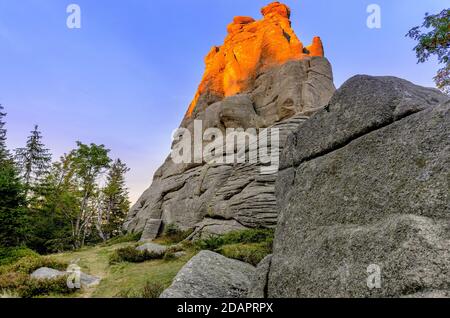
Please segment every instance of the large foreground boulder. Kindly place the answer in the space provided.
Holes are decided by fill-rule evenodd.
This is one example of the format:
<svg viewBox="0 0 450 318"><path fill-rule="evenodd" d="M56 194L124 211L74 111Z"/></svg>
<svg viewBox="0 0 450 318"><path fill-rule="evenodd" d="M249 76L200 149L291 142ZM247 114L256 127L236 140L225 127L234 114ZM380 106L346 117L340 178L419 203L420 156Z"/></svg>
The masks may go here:
<svg viewBox="0 0 450 318"><path fill-rule="evenodd" d="M303 124L288 140L281 162L283 168L277 181L276 193L281 214L277 228L266 288L268 297L427 297L448 295L450 288L450 103L447 97L435 90L419 87L398 78L358 76L348 81L334 96L328 107Z"/></svg>
<svg viewBox="0 0 450 318"><path fill-rule="evenodd" d="M209 251L202 251L188 262L181 270L176 277L171 287L164 291L160 298L241 298L247 295L250 285L250 278L254 276L255 272L255 268L249 264L227 258L219 254Z"/></svg>

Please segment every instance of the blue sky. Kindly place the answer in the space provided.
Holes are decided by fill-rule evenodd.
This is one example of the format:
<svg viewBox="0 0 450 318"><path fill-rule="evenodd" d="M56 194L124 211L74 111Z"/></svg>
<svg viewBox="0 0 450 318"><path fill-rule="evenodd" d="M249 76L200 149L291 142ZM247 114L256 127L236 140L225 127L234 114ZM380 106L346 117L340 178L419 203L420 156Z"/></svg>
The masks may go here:
<svg viewBox="0 0 450 318"><path fill-rule="evenodd" d="M11 148L22 146L34 124L39 124L47 145L57 157L73 148L76 140L104 144L112 150L112 155L123 159L131 168L128 179L133 201L151 182L153 173L169 154L172 131L177 128L199 84L204 68L203 59L212 45L221 44L226 34L226 26L236 14L260 17L260 8L270 0L78 0L0 0L0 102L6 107L8 114L9 144ZM410 28L421 23L425 12L435 13L450 5L450 0L346 0L341 1L319 0L287 0L283 2L291 7L293 27L300 39L307 45L315 35L322 36L327 56L333 65L337 87L354 74L391 75L402 77L424 86L434 86L432 79L438 67L435 61L417 66L413 50L414 42L404 37ZM66 25L66 6L75 2L81 7L82 29L69 30ZM382 29L367 29L367 6L373 3L380 5L382 12Z"/></svg>

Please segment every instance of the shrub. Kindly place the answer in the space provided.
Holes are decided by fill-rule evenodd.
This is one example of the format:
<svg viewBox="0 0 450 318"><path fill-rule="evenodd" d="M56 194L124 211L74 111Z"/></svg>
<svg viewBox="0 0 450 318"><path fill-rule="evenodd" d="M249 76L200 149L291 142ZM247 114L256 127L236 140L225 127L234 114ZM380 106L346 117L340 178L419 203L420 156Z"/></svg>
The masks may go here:
<svg viewBox="0 0 450 318"><path fill-rule="evenodd" d="M38 296L43 296L53 294L60 294L58 295L70 294L76 291L75 289L70 289L67 285L67 276L63 276L52 279L28 279L24 284L20 286L16 289L21 298L30 298Z"/></svg>
<svg viewBox="0 0 450 318"><path fill-rule="evenodd" d="M66 270L68 264L53 259L48 257L43 257L33 253L26 253L30 255L21 258L14 263L2 266L0 266L0 294L17 295L24 298L28 298L53 294L68 294L75 291L70 289L67 286L66 276L48 280L39 280L30 278L30 274L40 267L47 267L62 270Z"/></svg>
<svg viewBox="0 0 450 318"><path fill-rule="evenodd" d="M124 235L119 236L111 239L102 244L105 246L110 246L118 244L131 242L135 242L139 241L142 235L142 232L137 232L139 233L132 233Z"/></svg>
<svg viewBox="0 0 450 318"><path fill-rule="evenodd" d="M270 229L247 229L249 230L237 231L228 233L224 235L225 244L230 244L245 243L249 244L254 243L261 243L273 240L274 234L274 230Z"/></svg>
<svg viewBox="0 0 450 318"><path fill-rule="evenodd" d="M29 278L30 277L26 274L22 273L10 272L5 272L7 273L0 274L0 291L9 291L16 290L20 287L26 284L26 283Z"/></svg>
<svg viewBox="0 0 450 318"><path fill-rule="evenodd" d="M137 292L132 290L127 290L129 291L119 293L116 297L121 298L141 298L150 299L159 298L159 297L165 289L164 285L158 282L147 282L141 290Z"/></svg>
<svg viewBox="0 0 450 318"><path fill-rule="evenodd" d="M176 259L175 253L170 251L167 251L164 255L163 260L166 261L171 261Z"/></svg>
<svg viewBox="0 0 450 318"><path fill-rule="evenodd" d="M0 292L2 293L13 294L23 298L30 298L38 296L43 296L51 294L69 294L74 292L75 290L67 288L67 275L52 279L32 279L26 273L8 272L0 275Z"/></svg>
<svg viewBox="0 0 450 318"><path fill-rule="evenodd" d="M147 282L142 291L142 298L152 299L153 298L159 298L159 297L165 289L165 287L163 284L156 282Z"/></svg>
<svg viewBox="0 0 450 318"><path fill-rule="evenodd" d="M34 256L35 257L39 256L37 253L30 249L26 247L22 246L23 247L16 247L0 248L0 266L5 265L11 264L15 262L24 257L30 256Z"/></svg>
<svg viewBox="0 0 450 318"><path fill-rule="evenodd" d="M19 273L30 274L39 268L43 267L47 267L59 270L66 270L68 264L60 261L58 261L49 257L33 256L26 256L14 263L9 265L0 267L0 273L9 272L15 272Z"/></svg>
<svg viewBox="0 0 450 318"><path fill-rule="evenodd" d="M165 228L163 234L157 241L158 242L162 244L170 245L173 244L177 244L183 241L191 235L193 231L192 229L184 231L179 228L176 224L169 224L165 226Z"/></svg>
<svg viewBox="0 0 450 318"><path fill-rule="evenodd" d="M193 243L194 247L199 250L208 250L215 251L225 244L224 239L222 236L213 236L211 237L206 239L198 240Z"/></svg>
<svg viewBox="0 0 450 318"><path fill-rule="evenodd" d="M118 249L110 256L109 262L111 265L123 262L139 263L151 260L160 259L164 258L164 253L158 253L150 252L146 250L142 251L137 250L135 247L129 246L131 247L126 247Z"/></svg>
<svg viewBox="0 0 450 318"><path fill-rule="evenodd" d="M259 264L266 256L272 253L272 250L270 245L264 242L265 243L239 244L235 244L223 246L219 251L223 256L234 259L239 260L251 264L255 266Z"/></svg>
<svg viewBox="0 0 450 318"><path fill-rule="evenodd" d="M194 242L194 246L198 249L203 250L210 250L215 251L219 250L222 246L236 244L247 244L266 243L271 245L274 235L274 231L269 229L247 229L249 230L237 231L231 232L221 236L212 236L212 237Z"/></svg>

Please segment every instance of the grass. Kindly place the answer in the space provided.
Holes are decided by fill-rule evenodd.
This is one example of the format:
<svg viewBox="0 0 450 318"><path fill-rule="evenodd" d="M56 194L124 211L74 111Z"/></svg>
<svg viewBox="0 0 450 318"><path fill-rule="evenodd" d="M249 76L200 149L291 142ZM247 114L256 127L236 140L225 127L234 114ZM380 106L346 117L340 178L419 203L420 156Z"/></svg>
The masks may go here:
<svg viewBox="0 0 450 318"><path fill-rule="evenodd" d="M91 297L100 298L123 297L137 297L152 298L148 296L156 289L149 286L158 284L166 288L171 284L174 278L179 271L196 252L193 250L189 250L186 256L176 259L170 260L154 260L141 263L129 263L125 262L112 265L109 264L110 257L119 249L129 247L135 247L136 243L131 242L108 246L98 246L83 249L79 251L59 254L52 256L57 260L69 262L77 259L82 271L102 278L100 285L90 290L87 290L74 296L84 298Z"/></svg>
<svg viewBox="0 0 450 318"><path fill-rule="evenodd" d="M241 244L243 243L236 244L226 245L222 247L219 251L223 256L234 259L242 261L250 264L256 266L268 255L272 253L272 248L270 244L265 243L261 243Z"/></svg>
<svg viewBox="0 0 450 318"><path fill-rule="evenodd" d="M129 236L92 247L87 247L80 250L43 257L26 250L7 253L14 256L7 260L8 264L0 267L0 297L47 297L51 298L72 297L86 298L90 297L101 298L121 297L134 298L156 298L166 288L171 284L174 278L180 270L199 250L212 250L230 258L237 259L255 265L267 255L271 253L271 248L273 237L273 231L253 229L244 231L234 232L221 236L198 241L190 244L185 243L174 246L166 253L162 259L154 259L140 263L123 262L110 264L110 258L120 250L135 250L137 236ZM84 273L96 276L102 279L98 286L72 294L64 288L65 279L61 278L53 281L39 282L29 279L29 273L40 267L48 267L63 270L71 263L75 263L79 265ZM154 243L169 245L183 241L188 232L181 232L173 228ZM178 258L174 257L174 253L183 249L187 255Z"/></svg>
<svg viewBox="0 0 450 318"><path fill-rule="evenodd" d="M174 245L180 243L190 236L193 232L193 230L187 230L185 231L180 229L177 225L173 224L168 224L165 228L163 234L153 242L155 243L163 245Z"/></svg>
<svg viewBox="0 0 450 318"><path fill-rule="evenodd" d="M272 247L273 243L274 231L267 229L250 229L248 230L232 232L221 236L215 236L194 242L193 245L197 250L210 250L221 254L226 257L239 260L256 266L263 258L272 253Z"/></svg>
<svg viewBox="0 0 450 318"><path fill-rule="evenodd" d="M49 280L45 280L31 279L29 275L38 268L44 267L48 267L61 270L65 270L68 264L49 257L43 257L36 254L29 254L28 256L24 256L14 263L6 265L0 266L0 292L3 297L10 297L7 295L16 295L25 298L30 298L39 296L43 296L55 293L63 295L71 294L75 292L67 287L67 277L64 276Z"/></svg>
<svg viewBox="0 0 450 318"><path fill-rule="evenodd" d="M273 230L265 229L249 229L247 230L231 232L227 234L220 236L213 236L209 238L197 241L193 243L196 248L200 250L207 250L218 251L222 247L226 245L239 244L244 244L265 243L270 244L273 242L274 232Z"/></svg>
<svg viewBox="0 0 450 318"><path fill-rule="evenodd" d="M123 243L136 242L138 242L140 239L142 235L142 233L140 232L138 233L132 233L116 237L109 240L102 244L102 246L111 246Z"/></svg>
<svg viewBox="0 0 450 318"><path fill-rule="evenodd" d="M125 297L125 295L136 295L150 282L156 284L161 284L165 288L169 287L175 277L180 270L194 254L192 252L184 257L172 261L158 260L141 263L122 263L112 266L108 275L101 283L92 295L94 297Z"/></svg>
<svg viewBox="0 0 450 318"><path fill-rule="evenodd" d="M141 251L137 250L134 246L129 246L118 249L112 253L109 259L109 264L112 265L124 262L136 263L140 263L152 260L161 259L165 258L165 252L159 253L155 252L151 252L147 250Z"/></svg>

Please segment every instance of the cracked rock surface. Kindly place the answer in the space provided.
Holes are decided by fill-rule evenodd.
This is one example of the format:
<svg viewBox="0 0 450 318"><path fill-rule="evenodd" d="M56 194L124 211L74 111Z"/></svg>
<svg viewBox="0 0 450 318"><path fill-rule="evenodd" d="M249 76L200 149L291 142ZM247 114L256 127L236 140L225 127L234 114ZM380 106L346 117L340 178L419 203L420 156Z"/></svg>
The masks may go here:
<svg viewBox="0 0 450 318"><path fill-rule="evenodd" d="M450 289L450 103L447 97L435 90L416 86L404 80L388 77L357 76L349 80L333 97L328 110L323 110L302 125L289 138L282 157L283 168L277 181L276 190L280 214L266 288L270 297L428 297L447 294ZM380 286L369 288L370 274L379 274Z"/></svg>
<svg viewBox="0 0 450 318"><path fill-rule="evenodd" d="M176 164L169 157L156 173L151 187L146 191L132 208L123 227L129 232L143 232L143 240L154 239L167 224L176 224L182 229L196 229L203 228L211 233L224 233L231 230L258 227L273 228L276 224L279 210L275 196L275 183L277 176L277 169L271 174L262 174L261 169L265 164L247 162L240 164L210 164L204 163ZM316 111L326 106L335 90L331 66L325 58L315 57L296 61L291 61L279 66L265 70L256 78L254 86L244 93L229 97L209 105L199 102L195 117L181 124L194 135L194 120L202 120L202 132L209 128L216 128L225 134L227 128L253 128L258 129L279 128L281 152L289 134L294 131ZM212 221L213 225L205 226L204 222ZM249 144L245 150L248 154Z"/></svg>

